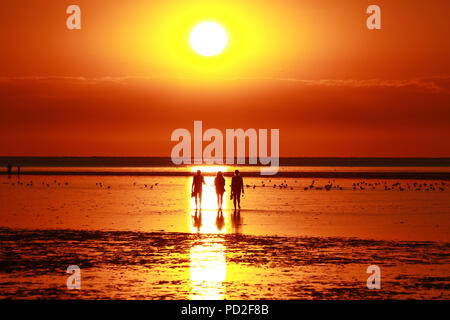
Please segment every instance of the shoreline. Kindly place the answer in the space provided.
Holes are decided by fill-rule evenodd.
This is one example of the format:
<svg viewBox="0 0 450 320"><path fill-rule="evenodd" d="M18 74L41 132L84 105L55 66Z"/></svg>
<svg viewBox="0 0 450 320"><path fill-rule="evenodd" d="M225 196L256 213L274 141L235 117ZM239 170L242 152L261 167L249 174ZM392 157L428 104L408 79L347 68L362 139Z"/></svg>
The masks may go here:
<svg viewBox="0 0 450 320"><path fill-rule="evenodd" d="M5 166L9 165L26 167L35 166L49 167L53 166L68 167L81 167L85 166L96 167L144 167L167 166L174 166L170 157L131 157L73 156L54 157L36 156L0 156L0 166ZM450 157L279 157L279 166L338 167L396 167L400 166L415 167L419 167L424 166L429 167L450 166ZM250 166L248 157L246 157L243 164L238 166ZM233 162L237 163L236 157Z"/></svg>
<svg viewBox="0 0 450 320"><path fill-rule="evenodd" d="M279 172L274 175L263 175L259 171L255 172L242 172L243 177L259 177L268 179L273 178L342 178L365 179L407 179L430 180L450 180L450 172L329 172ZM9 175L8 172L0 172L0 175L8 175L12 177L17 176L78 176L170 176L189 177L194 174L188 171L180 172L172 172L164 171L156 172L128 171L124 172L114 171L27 171L24 167L18 175L16 171ZM215 172L204 172L203 175L208 176L215 176ZM229 177L233 176L233 172L224 172L224 176Z"/></svg>

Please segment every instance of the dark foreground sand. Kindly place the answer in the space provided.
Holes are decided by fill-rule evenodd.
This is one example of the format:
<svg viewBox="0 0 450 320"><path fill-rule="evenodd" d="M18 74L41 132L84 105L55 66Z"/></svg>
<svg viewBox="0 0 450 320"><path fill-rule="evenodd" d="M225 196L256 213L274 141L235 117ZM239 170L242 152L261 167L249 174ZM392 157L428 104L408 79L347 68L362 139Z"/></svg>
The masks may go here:
<svg viewBox="0 0 450 320"><path fill-rule="evenodd" d="M345 238L285 237L263 237L234 234L149 233L114 231L22 230L2 228L0 232L0 298L29 299L66 299L70 298L97 299L425 299L450 299L450 243L430 242L367 240ZM74 263L81 268L82 278L81 290L68 290L66 286L66 268ZM381 290L369 290L366 286L366 267L374 264L381 268Z"/></svg>

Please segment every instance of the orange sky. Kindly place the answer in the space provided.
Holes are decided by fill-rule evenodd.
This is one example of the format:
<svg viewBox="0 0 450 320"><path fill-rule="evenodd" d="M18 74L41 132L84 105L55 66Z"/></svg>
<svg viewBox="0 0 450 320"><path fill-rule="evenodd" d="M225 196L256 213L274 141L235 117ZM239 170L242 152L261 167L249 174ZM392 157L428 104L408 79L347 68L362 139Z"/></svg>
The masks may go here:
<svg viewBox="0 0 450 320"><path fill-rule="evenodd" d="M330 1L188 1L100 0L50 1L15 0L2 3L0 37L0 155L73 156L169 156L174 143L170 142L170 133L178 127L192 129L194 120L203 120L204 128L280 128L280 156L450 156L450 82L449 1ZM213 59L205 59L192 52L185 41L191 27L205 19L219 21L229 33L230 44L223 54ZM365 9L370 3L381 6L382 30L370 31L365 26ZM66 6L77 3L82 9L82 30L66 30Z"/></svg>

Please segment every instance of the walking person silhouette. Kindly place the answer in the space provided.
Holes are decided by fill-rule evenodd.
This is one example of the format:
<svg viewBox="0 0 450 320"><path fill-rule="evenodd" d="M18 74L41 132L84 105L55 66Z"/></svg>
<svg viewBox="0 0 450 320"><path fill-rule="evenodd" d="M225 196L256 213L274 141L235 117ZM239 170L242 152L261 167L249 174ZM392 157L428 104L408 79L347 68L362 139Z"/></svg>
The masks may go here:
<svg viewBox="0 0 450 320"><path fill-rule="evenodd" d="M236 201L239 209L241 209L240 200L241 194L241 192L243 197L244 195L244 186L242 177L239 174L239 170L235 170L235 174L232 178L231 187L231 197L233 200L234 208L236 211Z"/></svg>
<svg viewBox="0 0 450 320"><path fill-rule="evenodd" d="M197 174L193 176L192 187L192 192L191 197L195 197L195 201L196 209L198 208L198 200L200 203L200 209L201 211L202 193L202 188L203 184L205 184L204 176L202 175L200 170L197 170Z"/></svg>
<svg viewBox="0 0 450 320"><path fill-rule="evenodd" d="M217 199L218 203L218 207L221 211L223 202L223 197L225 190L225 179L221 171L218 171L217 174L216 179L215 177L214 183L216 191Z"/></svg>

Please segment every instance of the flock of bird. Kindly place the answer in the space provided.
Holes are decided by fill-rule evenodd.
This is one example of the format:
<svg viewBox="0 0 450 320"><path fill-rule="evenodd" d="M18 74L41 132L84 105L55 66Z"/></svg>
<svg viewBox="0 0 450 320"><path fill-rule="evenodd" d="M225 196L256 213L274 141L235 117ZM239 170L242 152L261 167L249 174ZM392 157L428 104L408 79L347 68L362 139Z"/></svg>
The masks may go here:
<svg viewBox="0 0 450 320"><path fill-rule="evenodd" d="M41 185L47 187L56 186L61 187L68 186L69 182L68 181L62 182L60 182L55 179L53 182L47 182L43 181L42 180ZM12 186L18 185L19 186L28 186L30 187L36 184L31 180L28 182L23 182L19 180L16 182L10 182L9 184ZM95 184L98 188L102 188L111 189L111 185L104 185L103 182L96 182ZM158 186L158 182L154 184L144 184L140 187L143 188L147 188L152 189L157 186ZM133 184L134 186L138 186L138 185L135 181Z"/></svg>
<svg viewBox="0 0 450 320"><path fill-rule="evenodd" d="M423 191L440 191L442 192L449 188L450 184L444 181L438 182L421 182L403 183L397 182L390 184L378 182L374 183L369 183L362 181L363 182L353 183L353 190L364 190L369 189L375 190L377 186L382 186L384 189L384 191Z"/></svg>
<svg viewBox="0 0 450 320"><path fill-rule="evenodd" d="M450 183L444 181L438 182L411 182L403 183L399 182L389 183L387 181L383 182L371 182L362 181L358 182L354 182L350 188L345 188L356 191L359 190L377 190L377 187L381 187L382 190L387 191L428 191L444 191L450 187ZM328 191L333 190L344 190L343 186L335 183L335 180L330 181L326 184L321 186L316 185L317 180L313 180L309 185L302 187L304 191L313 190L323 190ZM273 189L287 189L294 190L294 187L288 185L285 179L281 184L273 184ZM246 184L246 188L251 188L255 189L258 187L265 187L266 185L263 180L260 185L253 184L253 185ZM270 179L268 183L272 183Z"/></svg>
<svg viewBox="0 0 450 320"><path fill-rule="evenodd" d="M309 190L322 190L324 189L328 191L332 189L334 189L343 190L343 187L334 183L334 180L333 182L329 181L326 185L320 187L315 185L315 182L318 180L313 180L310 185L302 188L306 191ZM273 184L273 189L287 189L294 190L294 187L288 185L286 180L285 179L282 183L278 184ZM266 185L264 181L261 181L261 184L258 186L255 184L252 185L246 184L246 188L251 188L256 189L256 187L265 187ZM269 180L269 183L271 183L271 180ZM294 182L297 183L297 181Z"/></svg>
<svg viewBox="0 0 450 320"><path fill-rule="evenodd" d="M158 183L154 183L156 184L145 184L141 185L140 189L141 188L147 188L151 190L155 187L158 186ZM133 182L133 186L138 186L140 185L135 182Z"/></svg>
<svg viewBox="0 0 450 320"><path fill-rule="evenodd" d="M42 180L41 185L48 187L55 186L61 187L62 186L68 186L69 184L69 182L59 182L56 180L54 180L52 184L50 181L50 183L43 181ZM9 183L13 186L18 185L30 186L30 187L34 185L34 183L31 179L29 182L23 182L19 180L17 182L13 182Z"/></svg>
<svg viewBox="0 0 450 320"><path fill-rule="evenodd" d="M316 185L317 180L313 180L309 185L300 187L303 191L314 190L318 191L323 190L327 191L334 190L342 190L347 189L355 191L370 190L378 190L380 189L386 191L439 191L443 192L450 187L450 183L444 181L436 182L400 182L388 183L387 181L383 182L368 182L364 181L354 182L350 188L344 187L335 183L335 180L328 181L327 184L320 186ZM56 186L61 187L70 185L68 181L60 182L55 179L49 183L42 180L41 185L47 187ZM286 189L295 190L294 186L289 186L286 180L281 183L272 185L271 179L268 182L273 189ZM133 182L133 186L151 190L158 185L158 183L150 184L138 184L137 182ZM15 185L34 186L34 181L24 182L20 181L9 183L13 186ZM260 184L246 184L245 187L255 189L258 187L266 187L266 183L262 180ZM95 185L99 188L111 189L111 185L104 185L103 182L96 182Z"/></svg>

